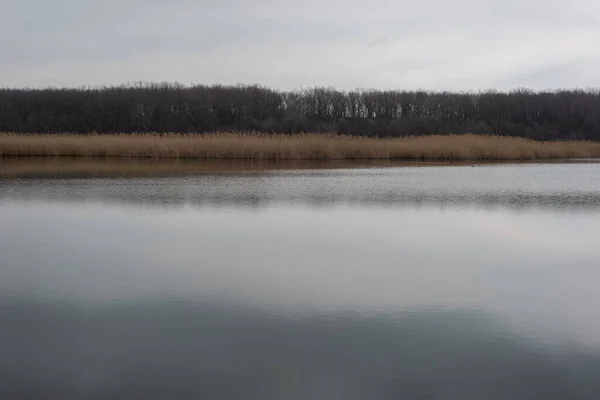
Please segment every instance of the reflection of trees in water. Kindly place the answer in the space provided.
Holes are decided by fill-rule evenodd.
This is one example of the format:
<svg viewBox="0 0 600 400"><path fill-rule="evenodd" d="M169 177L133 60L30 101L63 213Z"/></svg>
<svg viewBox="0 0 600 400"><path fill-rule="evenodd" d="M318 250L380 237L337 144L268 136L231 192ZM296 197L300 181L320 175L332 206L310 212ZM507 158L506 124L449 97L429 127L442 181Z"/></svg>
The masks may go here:
<svg viewBox="0 0 600 400"><path fill-rule="evenodd" d="M151 301L86 307L70 301L37 303L23 299L0 302L0 397L60 399L79 398L160 398L164 397L250 399L307 398L356 399L373 398L380 399L415 398L480 400L492 393L499 399L595 399L600 391L600 354L591 351L567 350L560 351L512 332L493 316L471 310L425 310L409 313L372 315L355 313L305 314L267 313L256 309L187 301Z"/></svg>
<svg viewBox="0 0 600 400"><path fill-rule="evenodd" d="M96 202L136 206L153 206L175 208L186 206L249 207L267 207L274 204L298 204L319 207L326 207L344 204L361 206L402 207L466 208L473 207L483 208L536 209L554 209L568 211L591 211L600 209L600 191L542 192L515 190L496 191L448 189L397 188L386 186L376 189L366 186L344 186L335 181L319 184L318 179L313 176L309 184L303 185L309 181L302 179L296 181L274 180L272 176L257 174L241 178L237 175L206 176L191 182L185 178L118 180L93 179L77 180L43 180L7 181L0 189L0 199L4 198L19 201Z"/></svg>

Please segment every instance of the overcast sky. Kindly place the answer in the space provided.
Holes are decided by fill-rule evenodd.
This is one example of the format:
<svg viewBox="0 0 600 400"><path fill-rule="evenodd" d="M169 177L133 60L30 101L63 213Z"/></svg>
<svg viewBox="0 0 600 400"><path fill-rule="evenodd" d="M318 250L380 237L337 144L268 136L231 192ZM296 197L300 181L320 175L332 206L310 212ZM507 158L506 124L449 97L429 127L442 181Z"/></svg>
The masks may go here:
<svg viewBox="0 0 600 400"><path fill-rule="evenodd" d="M317 85L334 86L341 89L365 88L396 89L472 90L492 88L503 90L519 87L542 89L600 87L600 1L596 0L343 0L0 0L0 86L71 86L117 84L136 81L177 81L183 83L260 83L284 90Z"/></svg>

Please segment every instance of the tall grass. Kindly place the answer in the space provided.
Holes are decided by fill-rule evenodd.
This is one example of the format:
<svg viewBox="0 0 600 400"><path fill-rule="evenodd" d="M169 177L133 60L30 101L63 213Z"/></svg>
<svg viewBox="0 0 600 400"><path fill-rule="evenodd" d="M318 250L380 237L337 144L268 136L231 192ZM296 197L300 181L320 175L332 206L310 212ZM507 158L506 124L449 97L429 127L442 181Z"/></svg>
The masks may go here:
<svg viewBox="0 0 600 400"><path fill-rule="evenodd" d="M600 143L580 141L562 142L540 142L521 138L466 134L462 135L438 135L391 139L385 139L314 134L290 135L268 135L223 133L202 135L170 134L76 135L72 134L54 135L21 135L5 133L0 135L0 157L120 157L170 159L185 158L207 160L211 159L230 160L340 160L347 159L412 160L533 160L567 158L585 158L600 157Z"/></svg>

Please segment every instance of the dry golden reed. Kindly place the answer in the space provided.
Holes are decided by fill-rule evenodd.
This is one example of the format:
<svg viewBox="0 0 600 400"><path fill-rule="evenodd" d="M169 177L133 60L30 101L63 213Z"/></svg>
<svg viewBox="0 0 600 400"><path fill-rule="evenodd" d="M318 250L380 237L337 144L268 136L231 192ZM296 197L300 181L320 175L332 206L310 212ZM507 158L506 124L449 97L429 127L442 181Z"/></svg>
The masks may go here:
<svg viewBox="0 0 600 400"><path fill-rule="evenodd" d="M77 135L73 134L51 135L25 135L5 133L0 135L0 157L119 157L165 159L184 158L206 160L347 160L355 159L400 160L534 160L566 158L589 158L600 157L600 143L581 141L555 142L541 142L521 138L466 134L458 135L438 135L401 138L372 138L317 134L279 135L221 133L203 135L181 134L163 134Z"/></svg>

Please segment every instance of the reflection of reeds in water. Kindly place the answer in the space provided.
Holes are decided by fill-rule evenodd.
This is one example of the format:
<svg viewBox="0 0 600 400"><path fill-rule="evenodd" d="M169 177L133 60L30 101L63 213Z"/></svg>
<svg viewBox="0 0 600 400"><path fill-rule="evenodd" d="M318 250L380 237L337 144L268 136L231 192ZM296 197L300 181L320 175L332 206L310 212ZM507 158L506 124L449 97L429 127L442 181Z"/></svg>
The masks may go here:
<svg viewBox="0 0 600 400"><path fill-rule="evenodd" d="M117 158L101 157L8 157L0 159L0 178L83 178L106 177L166 177L207 174L268 173L269 171L361 168L377 168L411 166L428 166L473 165L473 161L461 160L432 160L426 161L365 159L359 160L216 160L170 159ZM478 161L477 164L501 164L505 161ZM532 163L549 161L524 160L515 162ZM597 162L594 160L581 160L577 162ZM555 162L561 162L558 158Z"/></svg>
<svg viewBox="0 0 600 400"><path fill-rule="evenodd" d="M0 134L0 157L23 156L122 157L174 159L178 158L232 160L341 160L345 159L416 160L527 160L600 157L600 143L586 142L541 142L520 138L479 135L439 135L391 139L366 138L318 134L286 135L267 135L220 133L201 135L161 134L113 135L28 135Z"/></svg>
<svg viewBox="0 0 600 400"><path fill-rule="evenodd" d="M8 158L0 159L0 177L9 178L75 177L145 177L182 176L196 174L216 174L262 172L281 170L328 169L362 167L382 167L412 165L444 165L448 163L436 162L423 163L419 162L403 162L387 160L339 160L319 161L291 160L283 161L261 160L209 160L163 159L115 158L29 157Z"/></svg>

